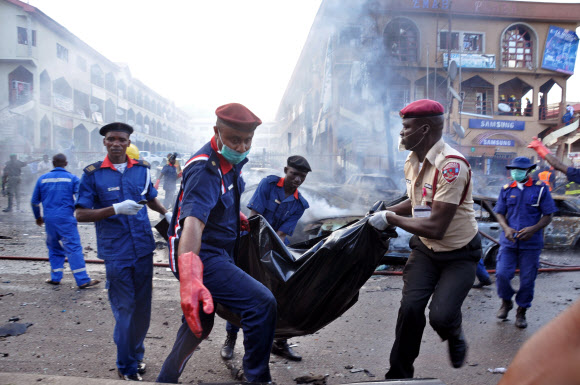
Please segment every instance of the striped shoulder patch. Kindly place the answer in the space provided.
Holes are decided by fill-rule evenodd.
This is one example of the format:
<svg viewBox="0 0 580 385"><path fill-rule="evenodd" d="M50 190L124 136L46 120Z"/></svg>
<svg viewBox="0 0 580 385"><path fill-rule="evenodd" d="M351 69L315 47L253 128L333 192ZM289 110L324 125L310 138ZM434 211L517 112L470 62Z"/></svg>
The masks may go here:
<svg viewBox="0 0 580 385"><path fill-rule="evenodd" d="M508 188L509 186L509 184L505 184L503 187L504 190Z"/></svg>
<svg viewBox="0 0 580 385"><path fill-rule="evenodd" d="M544 185L544 182L540 181L539 179L536 183L537 187L538 186Z"/></svg>
<svg viewBox="0 0 580 385"><path fill-rule="evenodd" d="M201 154L191 158L191 159L187 161L182 170L183 171L190 165L197 162L204 161L208 161L209 159L209 155L205 154Z"/></svg>
<svg viewBox="0 0 580 385"><path fill-rule="evenodd" d="M91 174L94 172L98 169L99 169L102 162L100 161L95 163L94 163L84 168L83 172L87 174Z"/></svg>

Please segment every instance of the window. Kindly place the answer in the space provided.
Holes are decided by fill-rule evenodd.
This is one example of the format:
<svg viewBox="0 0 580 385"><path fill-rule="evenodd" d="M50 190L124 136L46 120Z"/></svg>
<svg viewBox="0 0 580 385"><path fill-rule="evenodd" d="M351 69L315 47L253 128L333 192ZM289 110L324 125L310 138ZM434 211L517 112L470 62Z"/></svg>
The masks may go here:
<svg viewBox="0 0 580 385"><path fill-rule="evenodd" d="M84 72L88 71L87 70L87 64L86 60L82 57L81 56L77 56L77 60L76 62L77 68Z"/></svg>
<svg viewBox="0 0 580 385"><path fill-rule="evenodd" d="M522 68L533 69L534 40L530 31L525 25L518 24L507 29L502 38L502 66L510 68Z"/></svg>
<svg viewBox="0 0 580 385"><path fill-rule="evenodd" d="M27 29L22 27L17 27L18 44L28 45L28 36ZM31 30L32 34L32 46L36 46L36 30Z"/></svg>
<svg viewBox="0 0 580 385"><path fill-rule="evenodd" d="M391 21L386 27L383 35L387 53L388 59L395 62L402 62L406 63L417 62L418 58L417 50L419 45L418 30L413 22L407 19L398 18Z"/></svg>
<svg viewBox="0 0 580 385"><path fill-rule="evenodd" d="M68 49L61 45L57 43L57 57L62 60L66 62L68 62Z"/></svg>
<svg viewBox="0 0 580 385"><path fill-rule="evenodd" d="M458 31L459 32L439 31L439 49L443 51L449 50L453 51L469 53L483 53L483 43L484 35L481 33L466 32Z"/></svg>

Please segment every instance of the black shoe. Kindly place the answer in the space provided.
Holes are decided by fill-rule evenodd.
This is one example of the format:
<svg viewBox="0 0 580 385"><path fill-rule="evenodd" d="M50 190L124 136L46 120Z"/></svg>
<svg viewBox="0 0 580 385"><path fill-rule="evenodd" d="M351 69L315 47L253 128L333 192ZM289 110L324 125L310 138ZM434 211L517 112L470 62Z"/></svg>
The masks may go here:
<svg viewBox="0 0 580 385"><path fill-rule="evenodd" d="M519 307L518 307L516 315L515 326L519 328L527 328L527 323L525 315L527 308Z"/></svg>
<svg viewBox="0 0 580 385"><path fill-rule="evenodd" d="M465 359L467 351L467 344L462 330L459 335L450 337L448 341L449 354L452 365L455 368L460 368L465 363Z"/></svg>
<svg viewBox="0 0 580 385"><path fill-rule="evenodd" d="M6 208L1 211L5 212L10 212L13 210L10 208Z"/></svg>
<svg viewBox="0 0 580 385"><path fill-rule="evenodd" d="M287 339L278 339L274 341L271 352L274 354L286 358L293 361L301 361L302 357L296 354L288 344Z"/></svg>
<svg viewBox="0 0 580 385"><path fill-rule="evenodd" d="M138 365L137 373L141 375L146 373L146 363L142 362L144 361L140 361L139 360Z"/></svg>
<svg viewBox="0 0 580 385"><path fill-rule="evenodd" d="M220 353L221 357L225 360L229 360L233 358L234 353L234 349L237 337L237 333L227 333L227 336L223 346L222 347Z"/></svg>
<svg viewBox="0 0 580 385"><path fill-rule="evenodd" d="M53 281L52 279L48 279L44 281L46 282L45 283L52 285L58 285L61 283L58 281Z"/></svg>
<svg viewBox="0 0 580 385"><path fill-rule="evenodd" d="M509 311L513 308L513 302L510 300L503 300L502 298L502 304L500 308L497 313L497 318L502 319L506 319Z"/></svg>
<svg viewBox="0 0 580 385"><path fill-rule="evenodd" d="M120 372L120 370L117 370L118 375L121 380L128 381L143 381L142 377L137 373L129 375L125 375Z"/></svg>

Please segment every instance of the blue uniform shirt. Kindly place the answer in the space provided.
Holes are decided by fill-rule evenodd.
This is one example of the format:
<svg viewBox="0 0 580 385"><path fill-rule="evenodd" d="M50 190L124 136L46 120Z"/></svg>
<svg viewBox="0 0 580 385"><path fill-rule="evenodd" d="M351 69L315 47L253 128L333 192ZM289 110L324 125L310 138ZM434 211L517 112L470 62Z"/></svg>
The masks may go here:
<svg viewBox="0 0 580 385"><path fill-rule="evenodd" d="M298 221L309 206L308 202L297 190L291 195L285 198L284 185L284 178L271 175L260 181L259 185L247 206L249 209L253 210L262 215L275 231L281 231L290 236L292 235Z"/></svg>
<svg viewBox="0 0 580 385"><path fill-rule="evenodd" d="M176 188L177 174L177 169L175 165L166 164L162 169L161 172L161 178L162 176L164 181L163 184L163 188L166 190L171 190Z"/></svg>
<svg viewBox="0 0 580 385"><path fill-rule="evenodd" d="M580 169L577 169L573 167L568 167L566 175L567 175L568 180L576 183L580 183Z"/></svg>
<svg viewBox="0 0 580 385"><path fill-rule="evenodd" d="M61 167L56 167L51 171L39 177L35 186L32 196L31 203L36 219L41 217L39 205L42 202L44 217L52 218L67 219L76 222L74 215L75 206L74 203L75 196L79 190L79 185L80 181L78 177L72 174Z"/></svg>
<svg viewBox="0 0 580 385"><path fill-rule="evenodd" d="M137 161L127 157L127 167L122 174L114 168L107 156L103 162L97 162L86 167L80 183L79 196L75 206L92 209L105 208L128 199L138 202L144 199L148 201L153 200L158 194L151 182L149 164L143 161ZM124 260L135 259L150 254L156 248L146 206L135 215L115 215L96 222L95 223L97 237L98 257L105 260Z"/></svg>
<svg viewBox="0 0 580 385"><path fill-rule="evenodd" d="M499 195L498 200L494 208L494 212L504 215L509 226L515 230L519 230L537 224L543 215L549 215L558 211L548 188L543 182L530 179L524 185L523 190L518 189L516 181L510 185L506 184L502 189ZM539 249L543 248L543 229L534 234L529 240L512 242L507 239L503 231L500 238L501 246L510 248L529 249Z"/></svg>
<svg viewBox="0 0 580 385"><path fill-rule="evenodd" d="M195 217L205 224L202 236L202 243L199 255L205 267L220 261L234 262L236 246L239 241L240 215L240 197L246 185L241 176L241 170L247 159L233 166L217 153L217 145L213 137L210 142L203 146L185 165L182 172L182 181L178 197L178 204L174 209L172 222L168 231L170 254L170 266L175 274L177 270L178 245L184 220L188 217Z"/></svg>

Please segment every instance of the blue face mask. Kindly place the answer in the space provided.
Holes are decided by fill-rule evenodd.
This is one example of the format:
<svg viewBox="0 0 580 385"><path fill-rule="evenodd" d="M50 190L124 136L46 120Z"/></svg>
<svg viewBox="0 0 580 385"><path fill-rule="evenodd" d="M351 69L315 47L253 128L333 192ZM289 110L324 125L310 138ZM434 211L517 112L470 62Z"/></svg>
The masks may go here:
<svg viewBox="0 0 580 385"><path fill-rule="evenodd" d="M527 170L517 169L511 169L510 171L511 177L514 181L522 183L520 182L522 182L526 179L528 171Z"/></svg>
<svg viewBox="0 0 580 385"><path fill-rule="evenodd" d="M222 155L228 162L234 165L238 164L246 158L250 151L250 149L245 152L241 153L234 150L230 148L226 145L221 137L220 131L218 130L219 139L222 143L222 149L217 152Z"/></svg>

